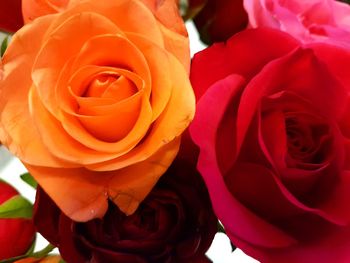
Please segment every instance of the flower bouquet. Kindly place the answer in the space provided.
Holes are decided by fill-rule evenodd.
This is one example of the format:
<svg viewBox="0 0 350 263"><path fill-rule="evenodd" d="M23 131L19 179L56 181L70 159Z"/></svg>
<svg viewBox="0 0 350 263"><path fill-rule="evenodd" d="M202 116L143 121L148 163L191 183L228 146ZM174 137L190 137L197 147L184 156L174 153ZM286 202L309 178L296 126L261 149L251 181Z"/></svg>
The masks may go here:
<svg viewBox="0 0 350 263"><path fill-rule="evenodd" d="M346 1L324 0L187 0L11 0L0 3L0 29L8 33L1 46L0 75L0 142L24 165L26 172L19 176L36 190L34 205L12 187L16 174L0 184L0 262L135 263L209 263L213 260L208 251L217 232L225 232L231 244L262 263L298 263L329 262L342 263L350 261L350 74L350 7ZM194 45L197 33L207 46L191 58L190 47ZM35 234L40 233L50 244L39 252L35 247ZM186 31L185 20L189 28L194 23L197 31Z"/></svg>

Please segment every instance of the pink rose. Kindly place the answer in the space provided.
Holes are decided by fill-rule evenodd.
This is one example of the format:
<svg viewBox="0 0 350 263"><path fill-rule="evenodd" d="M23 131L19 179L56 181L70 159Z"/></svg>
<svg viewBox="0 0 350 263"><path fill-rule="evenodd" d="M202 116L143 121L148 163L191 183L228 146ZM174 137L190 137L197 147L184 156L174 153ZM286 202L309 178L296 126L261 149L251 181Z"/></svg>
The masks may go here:
<svg viewBox="0 0 350 263"><path fill-rule="evenodd" d="M302 44L284 32L268 28L260 28L242 31L223 43L218 43L195 55L191 70L191 81L198 100L195 118L190 128L191 136L200 149L197 167L206 182L216 214L224 226L227 234L234 244L263 263L350 263L350 79L348 71L350 67L350 50L322 43Z"/></svg>
<svg viewBox="0 0 350 263"><path fill-rule="evenodd" d="M288 33L299 39L304 43L316 41L326 42L344 46L350 47L350 5L333 0L290 0L286 1L278 0L244 0L244 5L249 17L250 27L257 27L266 26L279 29Z"/></svg>

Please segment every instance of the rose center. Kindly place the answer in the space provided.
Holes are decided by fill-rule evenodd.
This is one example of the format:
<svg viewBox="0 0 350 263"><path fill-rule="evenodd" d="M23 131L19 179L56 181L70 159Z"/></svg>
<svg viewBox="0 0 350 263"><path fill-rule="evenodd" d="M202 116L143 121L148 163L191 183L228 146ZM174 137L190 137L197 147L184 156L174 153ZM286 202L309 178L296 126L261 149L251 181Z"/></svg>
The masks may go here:
<svg viewBox="0 0 350 263"><path fill-rule="evenodd" d="M157 230L157 226L156 215L156 211L152 208L146 205L140 208L141 212L136 214L135 216L130 216L128 219L129 223L133 224L136 227L145 231L147 231L152 232Z"/></svg>
<svg viewBox="0 0 350 263"><path fill-rule="evenodd" d="M328 125L320 123L315 122L315 120L310 120L309 116L287 116L285 120L285 126L287 138L287 143L288 153L291 158L295 160L300 160L304 162L311 163L322 163L324 160L323 151L325 147L328 148L330 139L329 130Z"/></svg>
<svg viewBox="0 0 350 263"><path fill-rule="evenodd" d="M288 148L290 153L297 154L297 153L302 154L308 152L308 150L312 149L313 145L313 139L311 136L309 128L300 126L297 120L291 118L287 118L286 121L285 126L286 124L287 142Z"/></svg>
<svg viewBox="0 0 350 263"><path fill-rule="evenodd" d="M120 101L129 97L136 93L137 89L134 84L130 80L123 76L106 74L101 74L93 79L88 86L83 95L83 97L109 98L113 99L117 101Z"/></svg>

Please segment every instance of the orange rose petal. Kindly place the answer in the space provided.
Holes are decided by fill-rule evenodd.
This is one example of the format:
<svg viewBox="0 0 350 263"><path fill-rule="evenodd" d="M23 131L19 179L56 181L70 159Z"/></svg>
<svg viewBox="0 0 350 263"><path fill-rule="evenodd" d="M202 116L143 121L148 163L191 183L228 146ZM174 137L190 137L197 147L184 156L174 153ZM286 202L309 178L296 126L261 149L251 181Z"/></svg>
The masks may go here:
<svg viewBox="0 0 350 263"><path fill-rule="evenodd" d="M179 35L168 29L162 25L159 26L161 26L161 30L163 34L165 46L166 47L164 48L177 57L177 58L183 65L187 72L188 74L190 70L190 55L189 40L187 36Z"/></svg>
<svg viewBox="0 0 350 263"><path fill-rule="evenodd" d="M189 72L190 62L190 56L189 41L187 31L182 19L179 13L178 0L142 0L150 9L155 15L159 22L159 25L163 36L165 49L174 54Z"/></svg>
<svg viewBox="0 0 350 263"><path fill-rule="evenodd" d="M151 109L148 100L143 99L139 117L135 125L128 135L121 141L114 143L103 142L103 141L97 139L87 132L74 115L74 117L67 115L62 112L63 123L64 127L46 109L41 102L34 89L30 94L30 100L33 106L33 116L35 124L42 136L42 140L52 154L61 159L82 165L94 164L98 162L110 160L126 153L140 141L146 133L150 124L151 116ZM98 146L104 146L105 151L95 151L82 145L71 136L76 135L78 138L90 141L92 146L96 146L93 142L97 142ZM40 165L45 166L45 163L40 163Z"/></svg>
<svg viewBox="0 0 350 263"><path fill-rule="evenodd" d="M80 96L85 88L86 81L90 82L96 76L100 74L113 75L117 75L129 80L129 82L132 82L134 87L137 87L138 90L144 90L145 85L143 80L139 76L132 72L126 70L113 68L109 67L104 67L89 65L81 68L74 74L69 82L69 87L68 91L64 89L58 94L58 98L61 103L60 106L64 111L71 114L75 114L76 108L70 104L67 105L66 102L69 97L73 97L77 103L75 104L79 106L80 110L88 110L89 108L93 108L101 106L108 106L112 105L124 97L126 97L125 91L117 90L120 92L114 96L110 98L102 97L99 98L95 97L80 97ZM133 94L129 93L127 95L131 96Z"/></svg>
<svg viewBox="0 0 350 263"><path fill-rule="evenodd" d="M185 36L187 36L187 32L179 11L179 5L178 7L179 1L177 0L161 0L163 1L155 0L140 0L145 3L148 7L154 14L157 19L166 27L173 31Z"/></svg>
<svg viewBox="0 0 350 263"><path fill-rule="evenodd" d="M137 86L141 84L140 88L144 88L144 80L134 72L124 69L107 66L91 65L83 65L70 76L68 83L71 95L75 97L76 99L80 98L85 99L90 99L90 97L82 97L86 89L86 86L94 79L100 75L122 76L125 77L131 81ZM146 78L150 78L149 76ZM66 89L61 89L64 90Z"/></svg>
<svg viewBox="0 0 350 263"><path fill-rule="evenodd" d="M153 156L144 161L123 169L115 172L116 174L110 181L108 187L108 195L119 208L122 211L127 215L130 215L135 212L139 205L150 192L160 177L167 169L174 159L179 149L180 143L180 138L176 138L176 139L160 148Z"/></svg>
<svg viewBox="0 0 350 263"><path fill-rule="evenodd" d="M23 18L25 23L28 23L32 21L36 18L42 16L50 14L53 14L64 10L68 4L69 0L22 0L22 10Z"/></svg>
<svg viewBox="0 0 350 263"><path fill-rule="evenodd" d="M60 256L56 255L57 256L48 256L41 260L40 259L40 263L59 263L62 258Z"/></svg>
<svg viewBox="0 0 350 263"><path fill-rule="evenodd" d="M56 88L56 94L60 109L68 113L74 114L79 107L91 107L107 105L113 104L117 101L111 98L91 97L82 97L86 91L88 85L100 74L120 75L115 68L109 67L103 67L92 65L83 66L73 74L71 76L69 73L65 74L67 70L66 68L70 68L74 61L69 61L66 65L65 69L63 69Z"/></svg>
<svg viewBox="0 0 350 263"><path fill-rule="evenodd" d="M138 90L133 82L124 76L119 76L117 80L111 85L106 89L102 95L103 98L112 98L118 101L124 100L125 99L134 95L137 91Z"/></svg>
<svg viewBox="0 0 350 263"><path fill-rule="evenodd" d="M64 113L62 115L63 120L62 121L65 130L75 139L80 141L91 149L108 153L112 153L115 158L120 156L128 152L140 142L147 132L151 124L152 114L152 110L148 100L144 95L142 98L142 103L138 118L134 126L130 132L121 140L117 142L112 142L110 143L99 140L93 136L85 130L80 122L76 118ZM96 162L101 160L97 158Z"/></svg>
<svg viewBox="0 0 350 263"><path fill-rule="evenodd" d="M54 167L69 166L73 167L73 165L58 159L51 155L47 149L38 138L41 138L32 119L28 103L28 93L31 87L32 83L30 75L32 65L28 62L33 61L41 43L42 38L50 22L50 18L45 17L38 19L29 26L25 26L15 34L3 58L4 70L4 75L1 84L1 89L0 110L1 114L0 127L0 141L7 146L13 154L17 155L22 160L32 164L44 164ZM23 45L23 43L32 43L29 45ZM34 33L36 37L33 38Z"/></svg>
<svg viewBox="0 0 350 263"><path fill-rule="evenodd" d="M95 174L97 172L91 172L83 168L71 169L60 168L62 169L33 166L26 164L25 165L28 170L42 187L45 191L55 202L66 215L76 221L87 221L94 218L102 218L108 208L107 195L107 186L112 177L113 176L106 173Z"/></svg>
<svg viewBox="0 0 350 263"><path fill-rule="evenodd" d="M107 105L111 105L115 103L116 103L116 101L115 99L107 98L94 98L96 97L82 98L78 97L76 100L78 104L80 110L86 110L86 111L91 108L102 107ZM65 111L68 113L74 114L72 110L73 109L66 109Z"/></svg>
<svg viewBox="0 0 350 263"><path fill-rule="evenodd" d="M160 48L152 42L137 34L127 33L127 37L132 41L143 54L147 62L148 66L150 70L152 82L152 92L151 101L153 113L152 121L154 121L162 112L166 106L170 98L172 90L172 86L168 58L168 53L164 50Z"/></svg>
<svg viewBox="0 0 350 263"><path fill-rule="evenodd" d="M112 69L110 66L110 71L119 73L135 81L136 86L141 86L146 92L145 96L149 96L151 89L150 85L144 85L140 80L140 76L146 83L150 83L150 73L147 64L143 55L130 41L119 35L102 35L91 39L85 43L81 51L77 56L73 63L68 62L61 74L56 90L58 101L58 105L69 114L75 114L79 105L85 107L80 103L85 99L78 99L76 94L83 94L89 86L89 82L92 82L97 73L101 73L98 67L88 66L89 67L83 65L100 64L102 69L108 69L108 67L103 67L104 64L111 65L123 66L127 68L131 68L135 73L129 72L118 68ZM71 80L71 85L68 85L67 78L73 73L68 73L76 68L79 68L73 76ZM97 52L94 50L115 50L115 52L106 52L106 54ZM67 86L71 86L74 94L69 93ZM77 99L73 100L72 95ZM76 100L80 100L77 105ZM84 100L88 102L90 100L86 99ZM84 140L80 142L84 144ZM122 50L124 52L118 52Z"/></svg>
<svg viewBox="0 0 350 263"><path fill-rule="evenodd" d="M101 218L105 213L108 207L107 198L111 198L122 211L128 215L132 214L137 208L139 204L151 190L155 184L171 163L175 157L179 147L180 139L178 138L172 142L167 144L147 160L124 169L110 172L101 172L97 174L93 171L89 171L83 168L77 169L55 169L25 165L28 170L64 213L75 221L87 221L96 218Z"/></svg>
<svg viewBox="0 0 350 263"><path fill-rule="evenodd" d="M74 74L68 76L60 85L62 86L57 91L58 100L61 101L68 97L73 97L77 101L79 105L84 105L86 102L86 108L90 105L88 101L92 101L92 106L101 106L105 104L101 103L98 101L114 102L118 101L112 97L108 98L102 97L106 89L101 90L101 97L95 96L91 96L89 97L85 96L88 91L90 85L98 78L103 75L117 78L118 77L123 76L130 80L136 87L140 85L140 89L143 88L144 83L142 79L136 74L130 71L122 69L106 66L90 65L81 66ZM60 107L67 112L70 112L74 109L66 108L65 104L60 104Z"/></svg>
<svg viewBox="0 0 350 263"><path fill-rule="evenodd" d="M14 262L15 263L59 263L61 259L61 257L57 255L55 256L51 255L44 258L32 258L34 257L29 258L25 258Z"/></svg>
<svg viewBox="0 0 350 263"><path fill-rule="evenodd" d="M128 107L130 107L130 111L132 108L136 110L133 110L129 112L131 113L129 114L138 116L138 114L140 110L140 103L144 94L143 89L135 94L121 101L112 103L106 105L94 106L86 107L88 106L80 107L78 111L78 113L73 115L79 118L89 116L93 117L94 116L105 116L119 114L119 110L123 111L125 110L129 111ZM123 116L127 118L129 116ZM123 109L120 108L125 108Z"/></svg>
<svg viewBox="0 0 350 263"><path fill-rule="evenodd" d="M3 76L3 69L2 60L0 56L0 80L2 80Z"/></svg>
<svg viewBox="0 0 350 263"><path fill-rule="evenodd" d="M69 136L60 124L43 105L35 91L36 90L32 90L29 99L33 107L33 118L36 126L40 132L42 138L41 139L52 154L63 160L66 160L76 164L75 168L78 166L80 167L86 163L95 163L104 160L109 160L119 155L116 153L97 152L82 145ZM36 165L46 166L45 162L41 162ZM60 167L66 167L68 166L62 165Z"/></svg>
<svg viewBox="0 0 350 263"><path fill-rule="evenodd" d="M64 22L62 19L56 18L63 23L55 31L50 33L46 42L42 47L33 66L32 79L45 106L52 114L59 115L55 93L55 87L59 78L62 69L69 59L73 57L77 54L88 39L97 35L110 33L113 34L122 33L118 27L105 17L94 13L82 13L74 15ZM57 54L57 50L61 50L64 52Z"/></svg>
<svg viewBox="0 0 350 263"><path fill-rule="evenodd" d="M116 102L123 100L135 94L138 90L132 81L125 77L115 73L107 72L109 73L103 72L96 75L87 86L83 94L83 98L108 98Z"/></svg>
<svg viewBox="0 0 350 263"><path fill-rule="evenodd" d="M173 85L172 95L165 110L154 123L151 130L141 145L129 152L127 156L122 156L115 160L95 164L86 166L90 169L98 171L103 170L115 170L132 164L144 160L163 145L170 142L184 131L193 118L195 109L195 100L192 88L184 68L180 62L173 56L169 54L169 61L170 69Z"/></svg>
<svg viewBox="0 0 350 263"><path fill-rule="evenodd" d="M70 0L70 9L63 15L68 18L72 14L94 10L94 12L99 13L113 21L123 32L130 32L142 34L151 41L162 47L164 47L163 37L157 25L157 21L151 11L139 0L105 0L101 1L91 0L87 0L83 2L80 0Z"/></svg>
<svg viewBox="0 0 350 263"><path fill-rule="evenodd" d="M146 61L142 52L131 42L126 37L119 35L101 35L92 38L87 41L82 48L81 52L78 53L74 63L72 66L72 71L77 70L86 65L96 65L101 66L118 68L131 71L136 74L142 79L144 80L147 86L146 92L150 95L151 89L149 85L150 81L150 72ZM96 52L96 50L109 50L106 52Z"/></svg>
<svg viewBox="0 0 350 263"><path fill-rule="evenodd" d="M150 124L150 120L148 116L152 114L150 106L148 102L148 97L145 97L143 104L147 107L141 109L140 117L138 123L135 127L134 131L129 134L125 140L130 142L124 142L116 144L107 144L97 139L87 132L81 124L76 119L76 117L80 118L82 114L100 115L105 114L110 114L111 111L118 113L117 104L113 103L107 104L104 107L105 98L88 98L78 97L76 94L82 93L82 89L80 88L79 84L101 72L107 72L116 73L129 79L137 86L139 90L144 90L145 84L139 76L132 72L126 70L108 67L101 67L90 65L88 66L84 66L73 75L70 81L70 86L71 90L69 95L62 93L58 95L59 100L62 104L61 106L69 115L61 113L63 118L62 122L69 134L88 147L96 150L114 153L117 151L117 157L120 153L120 146L123 146L123 152L129 147L140 141L147 131ZM74 96L78 103L82 112L78 114L74 112L75 108L65 104L69 101L69 98L64 96ZM114 124L109 123L111 127ZM68 116L73 115L72 117Z"/></svg>
<svg viewBox="0 0 350 263"><path fill-rule="evenodd" d="M77 112L81 115L78 118L86 129L93 135L98 138L104 141L110 142L114 142L118 141L127 135L130 131L134 125L139 115L141 103L142 96L142 92L139 93L121 102L114 104L113 110L110 109L111 107L108 108L108 112L102 112L108 114L108 115L101 114L101 109L102 107L89 108L88 110L80 110ZM102 111L106 111L104 106L104 109Z"/></svg>

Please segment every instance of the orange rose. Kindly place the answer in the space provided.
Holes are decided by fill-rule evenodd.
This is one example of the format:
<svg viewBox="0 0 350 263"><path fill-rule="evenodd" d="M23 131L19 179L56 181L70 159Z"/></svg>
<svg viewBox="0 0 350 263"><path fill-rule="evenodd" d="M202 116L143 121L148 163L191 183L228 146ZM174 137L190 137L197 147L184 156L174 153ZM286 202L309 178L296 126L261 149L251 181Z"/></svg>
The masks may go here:
<svg viewBox="0 0 350 263"><path fill-rule="evenodd" d="M48 256L44 258L32 258L34 257L29 258L25 258L14 262L15 263L59 263L61 259L61 257L59 256Z"/></svg>
<svg viewBox="0 0 350 263"><path fill-rule="evenodd" d="M172 53L178 57L182 63L187 64L190 58L188 52L184 52L184 44L189 45L185 43L183 37L180 37L172 32L173 31L182 35L186 36L187 33L182 20L178 13L178 0L139 0L142 2L151 10L156 18L161 22L160 27L164 36L164 44L172 50ZM29 23L38 17L50 14L59 13L82 1L80 0L22 0L22 12L25 23Z"/></svg>
<svg viewBox="0 0 350 263"><path fill-rule="evenodd" d="M22 11L24 22L27 23L34 20L36 18L44 15L57 13L63 11L67 6L69 2L69 0L22 0Z"/></svg>
<svg viewBox="0 0 350 263"><path fill-rule="evenodd" d="M103 216L106 211L109 198L126 214L133 213L171 163L177 153L180 141L179 137L193 117L195 104L193 92L188 79L189 55L188 38L182 34L184 26L179 17L172 13L167 16L173 21L164 22L166 14L170 9L170 2L164 1L167 6L157 5L151 1L129 0L73 1L64 12L40 17L25 26L15 34L3 58L3 78L0 82L1 95L0 102L0 139L12 152L18 156L38 182L57 204L65 214L77 221L84 221ZM166 24L173 25L169 30Z"/></svg>

